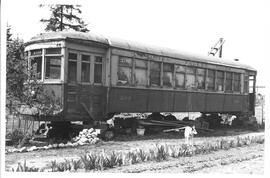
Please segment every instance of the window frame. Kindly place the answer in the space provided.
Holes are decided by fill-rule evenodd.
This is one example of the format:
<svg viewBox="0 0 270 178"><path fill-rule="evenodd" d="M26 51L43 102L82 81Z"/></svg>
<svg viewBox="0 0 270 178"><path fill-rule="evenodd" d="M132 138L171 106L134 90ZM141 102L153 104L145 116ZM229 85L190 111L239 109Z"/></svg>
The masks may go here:
<svg viewBox="0 0 270 178"><path fill-rule="evenodd" d="M174 88L174 72L175 68L174 70L175 65L173 63L163 62L162 65L163 65L162 70L162 74L163 72L162 77L162 86L166 88ZM164 76L165 73L171 73L171 78L172 76L171 81L171 86L165 85L164 84L164 78L165 74ZM167 70L166 71L164 65L170 65L171 69L171 71Z"/></svg>
<svg viewBox="0 0 270 178"><path fill-rule="evenodd" d="M133 76L134 86L137 87L148 87L149 80L148 75L148 60L136 58L132 59L135 61L133 61L134 65L133 63L133 68L134 68L132 76ZM145 85L138 85L137 80L136 74L136 70L144 70L146 72L145 79L146 82ZM137 66L137 65L136 61L140 60L138 61L144 61L146 65L147 66L142 67L144 66Z"/></svg>
<svg viewBox="0 0 270 178"><path fill-rule="evenodd" d="M93 57L93 69L94 67L93 71L94 69L93 74L93 84L96 85L101 85L103 84L103 80L104 74L103 75L104 69L103 70L104 62L104 57L102 55L94 54ZM101 75L100 82L95 82L95 78L96 74L95 76L96 69L96 65L101 65ZM96 62L96 57L100 57L101 58L101 62Z"/></svg>
<svg viewBox="0 0 270 178"><path fill-rule="evenodd" d="M179 64L175 64L174 68L175 72L175 80L174 78L175 81L175 88L180 89L185 89L186 87L186 65ZM178 74L182 74L184 76L183 83L184 81L183 86L177 86L176 84L178 83L176 81L177 77L176 76ZM184 70L182 71L183 70L180 71L175 70L177 69L177 66L179 66L183 67Z"/></svg>
<svg viewBox="0 0 270 178"><path fill-rule="evenodd" d="M67 83L72 84L79 83L80 80L79 79L80 77L78 76L79 72L77 71L79 71L79 67L80 63L79 64L80 56L79 51L72 50L68 50L67 55ZM75 66L76 72L75 81L72 81L70 80L69 65L70 67L69 62L73 62L76 63L76 68ZM69 58L69 54L71 53L75 54L78 56L76 57L78 58L74 59Z"/></svg>
<svg viewBox="0 0 270 178"><path fill-rule="evenodd" d="M117 67L117 71L116 75L117 75L116 85L119 86L132 86L133 84L132 80L133 76L132 78L133 73L134 59L132 57L120 56L118 58ZM127 84L123 84L120 82L125 80L119 80L119 74L118 76L120 68L128 68L130 71L130 78L127 80L131 81L128 83L127 81ZM131 61L130 64L131 65L127 65L123 63L120 63L121 58L122 59L129 59Z"/></svg>
<svg viewBox="0 0 270 178"><path fill-rule="evenodd" d="M94 55L87 53L80 53L79 57L80 59L80 66L81 64L80 71L80 82L83 84L91 84L91 70L92 56ZM82 78L82 73L83 69L82 71L83 67L82 68L83 64L87 64L89 67L89 74L88 78L89 76L89 81L83 81ZM89 61L83 61L83 56L89 56Z"/></svg>
<svg viewBox="0 0 270 178"><path fill-rule="evenodd" d="M49 47L47 48L43 48L43 66L44 64L43 69L44 69L43 74L44 82L49 81L61 81L63 77L63 71L62 73L63 67L63 53L62 55L63 51L63 48L61 47ZM59 78L55 79L50 78L46 78L47 70L47 57L59 57L60 59L60 74ZM46 54L46 50L50 49L54 49L53 48L57 49L58 48L60 49L60 53L56 54Z"/></svg>
<svg viewBox="0 0 270 178"><path fill-rule="evenodd" d="M156 87L154 88L158 87L162 87L162 62L160 61L156 61L150 60L149 75L149 86L152 87ZM159 72L159 84L157 85L155 84L154 86L151 82L151 73L152 71L156 73ZM154 63L159 64L159 70L150 70L152 69L151 66L152 66L151 63Z"/></svg>

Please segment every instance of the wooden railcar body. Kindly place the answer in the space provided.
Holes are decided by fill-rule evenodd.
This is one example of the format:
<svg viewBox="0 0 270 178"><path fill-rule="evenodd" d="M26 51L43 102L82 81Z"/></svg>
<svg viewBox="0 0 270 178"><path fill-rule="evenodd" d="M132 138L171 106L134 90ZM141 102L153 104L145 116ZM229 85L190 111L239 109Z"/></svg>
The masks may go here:
<svg viewBox="0 0 270 178"><path fill-rule="evenodd" d="M56 115L35 116L35 120L62 121L78 121L103 120L108 113L129 112L133 113L138 112L192 112L215 113L237 113L254 112L254 104L256 76L256 70L249 66L232 61L213 57L190 54L169 49L138 44L138 43L115 39L108 39L102 36L91 34L75 32L71 33L65 32L58 32L54 33L47 33L38 35L26 44L26 52L30 66L32 60L40 60L39 64L40 80L46 87L49 92L53 91L56 99L60 101L62 108L61 112ZM137 85L136 75L142 75L137 70L137 60L145 63L146 67L140 71L145 75L145 80L141 78L143 85ZM183 86L179 87L176 80L176 66L182 66L186 69L183 74ZM187 86L189 82L187 67L195 70L194 77L190 76L196 85L191 88ZM198 68L203 69L202 86L196 88L199 72L196 72ZM209 71L214 71L213 84L213 89L209 90L208 79ZM121 75L119 73L120 63L123 63L123 70L129 78L126 80L119 80ZM232 75L230 90L226 92L226 75ZM151 65L158 66L159 74L155 73L159 77L153 78ZM217 83L218 71L223 74L222 83L218 90ZM234 91L234 76L239 76L239 85L237 84L237 91ZM253 92L249 93L249 82L252 78ZM173 67L171 71L165 73L165 65ZM152 79L159 82L157 85L152 85ZM37 50L38 57L34 56ZM170 79L165 79L167 74ZM167 86L168 80L171 86Z"/></svg>

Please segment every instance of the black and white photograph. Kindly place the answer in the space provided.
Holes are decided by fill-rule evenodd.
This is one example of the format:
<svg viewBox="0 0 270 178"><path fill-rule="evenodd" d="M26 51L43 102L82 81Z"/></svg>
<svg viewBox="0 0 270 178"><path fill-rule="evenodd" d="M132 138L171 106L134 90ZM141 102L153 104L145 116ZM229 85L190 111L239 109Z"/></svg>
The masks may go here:
<svg viewBox="0 0 270 178"><path fill-rule="evenodd" d="M159 176L165 174L169 176L220 175L265 176L267 172L267 158L269 149L267 136L269 128L268 112L269 88L269 64L270 54L268 50L270 36L269 3L265 0L84 0L73 1L17 0L2 0L1 5L1 166L1 174L5 176L26 175L25 172L36 172L42 176L58 176L60 171L69 176L99 176L109 173L108 177L127 176Z"/></svg>

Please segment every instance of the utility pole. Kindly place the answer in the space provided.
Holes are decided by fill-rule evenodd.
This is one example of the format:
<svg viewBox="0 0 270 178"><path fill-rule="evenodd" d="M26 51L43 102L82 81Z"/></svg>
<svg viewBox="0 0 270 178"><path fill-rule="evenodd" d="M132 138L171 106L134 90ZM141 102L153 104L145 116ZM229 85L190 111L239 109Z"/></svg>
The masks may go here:
<svg viewBox="0 0 270 178"><path fill-rule="evenodd" d="M208 56L209 55L215 56L218 51L219 53L219 58L223 57L222 56L223 45L225 42L226 41L222 38L221 37L215 45L213 45L215 46L210 48L212 49L208 52Z"/></svg>

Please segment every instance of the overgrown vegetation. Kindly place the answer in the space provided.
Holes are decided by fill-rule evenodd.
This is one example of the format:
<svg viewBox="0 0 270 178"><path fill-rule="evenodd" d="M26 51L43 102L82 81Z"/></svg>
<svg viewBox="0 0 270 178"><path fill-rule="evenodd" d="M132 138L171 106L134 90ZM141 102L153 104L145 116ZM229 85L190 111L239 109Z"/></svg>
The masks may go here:
<svg viewBox="0 0 270 178"><path fill-rule="evenodd" d="M136 164L141 162L150 161L155 161L159 162L167 159L170 157L174 158L192 156L199 154L207 154L211 152L223 149L224 150L230 149L230 148L246 146L253 144L264 144L264 138L263 134L258 136L252 136L228 138L221 138L214 142L205 142L198 145L191 145L183 144L178 146L174 145L161 145L157 144L154 148L149 149L148 151L144 151L143 149L139 149L127 152L128 153L119 153L113 152L107 155L104 151L99 154L90 153L86 153L80 157L80 159L75 161L75 160L60 162L52 161L50 167L50 171L54 172L67 171L76 171L79 169L85 169L85 171L93 171L109 169L115 167L119 166ZM30 169L21 169L20 167L19 171L29 170ZM207 167L212 165L203 165ZM193 169L187 171L193 171ZM226 164L225 162L221 164ZM32 170L36 169L31 169Z"/></svg>

